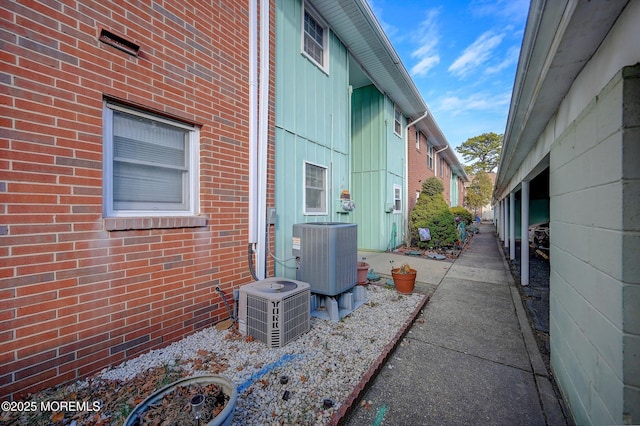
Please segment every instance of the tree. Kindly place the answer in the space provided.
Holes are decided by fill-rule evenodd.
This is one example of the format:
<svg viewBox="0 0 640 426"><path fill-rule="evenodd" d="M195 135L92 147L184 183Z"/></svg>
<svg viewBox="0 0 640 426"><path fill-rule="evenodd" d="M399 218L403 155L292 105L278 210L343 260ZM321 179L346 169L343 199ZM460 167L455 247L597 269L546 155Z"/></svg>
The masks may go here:
<svg viewBox="0 0 640 426"><path fill-rule="evenodd" d="M478 136L470 138L458 147L456 149L470 165L465 167L466 174L476 174L481 171L488 173L491 172L498 166L500 157L503 138L502 134L499 135L493 132L488 133L484 133Z"/></svg>
<svg viewBox="0 0 640 426"><path fill-rule="evenodd" d="M491 199L493 189L493 185L490 178L486 172L480 171L473 179L470 186L467 189L465 199L465 203L467 207L477 213L477 210L488 204Z"/></svg>

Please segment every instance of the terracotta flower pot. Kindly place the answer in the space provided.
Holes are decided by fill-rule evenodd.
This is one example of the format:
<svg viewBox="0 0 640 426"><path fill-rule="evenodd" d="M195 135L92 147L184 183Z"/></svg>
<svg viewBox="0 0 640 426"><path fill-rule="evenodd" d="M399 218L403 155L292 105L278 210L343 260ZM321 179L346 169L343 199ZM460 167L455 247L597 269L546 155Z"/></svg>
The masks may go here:
<svg viewBox="0 0 640 426"><path fill-rule="evenodd" d="M361 285L366 284L367 280L367 277L369 269L369 264L365 262L358 262L357 265L357 284Z"/></svg>
<svg viewBox="0 0 640 426"><path fill-rule="evenodd" d="M410 269L410 273L399 273L400 268L393 268L392 271L392 276L396 290L400 293L405 294L412 294L414 289L417 272L415 269Z"/></svg>

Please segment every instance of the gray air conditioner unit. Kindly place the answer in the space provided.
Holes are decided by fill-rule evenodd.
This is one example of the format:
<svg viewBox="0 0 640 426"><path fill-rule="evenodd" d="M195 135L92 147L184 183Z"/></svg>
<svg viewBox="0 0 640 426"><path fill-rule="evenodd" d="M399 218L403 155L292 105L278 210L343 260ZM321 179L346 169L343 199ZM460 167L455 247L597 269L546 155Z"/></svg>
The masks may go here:
<svg viewBox="0 0 640 426"><path fill-rule="evenodd" d="M310 287L308 283L282 278L273 277L247 284L239 287L238 316L239 331L265 343L269 348L280 347L285 345L310 329Z"/></svg>
<svg viewBox="0 0 640 426"><path fill-rule="evenodd" d="M312 293L333 296L340 294L354 287L357 281L357 225L344 223L304 223L293 225L293 254L297 259L297 267L296 278L310 284Z"/></svg>

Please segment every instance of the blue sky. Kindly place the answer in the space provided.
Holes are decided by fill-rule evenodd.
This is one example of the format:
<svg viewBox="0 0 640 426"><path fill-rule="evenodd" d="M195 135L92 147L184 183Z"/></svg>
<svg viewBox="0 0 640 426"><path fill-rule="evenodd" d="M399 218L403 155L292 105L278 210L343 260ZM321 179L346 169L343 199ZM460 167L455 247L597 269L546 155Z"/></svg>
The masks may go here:
<svg viewBox="0 0 640 426"><path fill-rule="evenodd" d="M506 124L516 68L529 6L529 0L368 0L369 4L412 78L450 145L456 147L468 139L486 132L504 133Z"/></svg>

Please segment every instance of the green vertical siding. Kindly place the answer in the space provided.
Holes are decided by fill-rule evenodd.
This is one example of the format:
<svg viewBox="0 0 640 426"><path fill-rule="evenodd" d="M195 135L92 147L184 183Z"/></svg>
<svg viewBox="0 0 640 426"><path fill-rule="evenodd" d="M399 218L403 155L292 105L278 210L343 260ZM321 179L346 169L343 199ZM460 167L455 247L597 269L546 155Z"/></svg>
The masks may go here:
<svg viewBox="0 0 640 426"><path fill-rule="evenodd" d="M352 98L352 167L353 195L357 203L357 207L352 219L359 225L358 247L367 250L384 250L395 247L402 241L403 213L390 213L385 210L394 202L394 185L403 186L405 153L404 140L393 132L394 104L372 85L354 90ZM392 230L395 226L397 235L394 243L391 243Z"/></svg>
<svg viewBox="0 0 640 426"><path fill-rule="evenodd" d="M458 177L455 173L451 172L450 187L450 207L454 207L458 206L458 199L459 195L458 188Z"/></svg>
<svg viewBox="0 0 640 426"><path fill-rule="evenodd" d="M386 213L385 208L394 202L393 184L403 186L405 152L404 139L393 133L394 113L393 102L373 86L356 89L350 95L349 84L349 62L347 49L333 33L329 33L329 73L324 72L301 53L301 28L302 0L276 0L275 123L275 200L277 215L275 230L276 256L285 262L277 261L275 274L282 276L295 277L295 262L291 260L292 228L294 223L321 221L358 223L358 248L373 250L382 250L399 245L403 240L404 212ZM303 169L305 161L327 167L329 189L328 214L320 216L303 215ZM342 189L348 189L356 205L355 213L338 214L338 200ZM395 240L390 242L393 228L398 232Z"/></svg>
<svg viewBox="0 0 640 426"><path fill-rule="evenodd" d="M350 100L348 80L348 65L346 48L333 33L329 33L329 74L323 71L301 53L301 24L302 2L298 0L277 0L276 4L275 139L275 198L277 217L275 228L276 257L283 260L292 256L292 228L295 223L322 221L350 222L349 214L336 214L338 197L343 189L350 190ZM305 161L326 167L329 192L326 215L316 216L304 215L303 196L304 187L303 170ZM295 262L290 260L285 262L277 262L275 274L295 278Z"/></svg>

